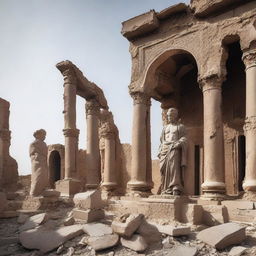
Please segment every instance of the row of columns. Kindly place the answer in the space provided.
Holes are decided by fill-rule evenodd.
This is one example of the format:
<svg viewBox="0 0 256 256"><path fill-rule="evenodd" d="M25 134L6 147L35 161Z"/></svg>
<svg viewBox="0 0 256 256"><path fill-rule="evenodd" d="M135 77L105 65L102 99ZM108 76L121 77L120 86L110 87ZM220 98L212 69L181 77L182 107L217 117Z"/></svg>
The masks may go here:
<svg viewBox="0 0 256 256"><path fill-rule="evenodd" d="M202 191L205 196L220 196L225 194L224 154L224 144L222 114L222 85L224 77L217 75L199 79L199 86L201 87L203 95L204 117L204 182L202 185ZM127 187L134 192L139 192L150 191L152 184L151 170L150 134L150 97L140 92L131 94L134 103L133 116L132 151L132 156L131 179ZM246 173L243 187L245 191L256 191L256 50L244 53L243 60L246 67L246 114L244 130L246 138Z"/></svg>

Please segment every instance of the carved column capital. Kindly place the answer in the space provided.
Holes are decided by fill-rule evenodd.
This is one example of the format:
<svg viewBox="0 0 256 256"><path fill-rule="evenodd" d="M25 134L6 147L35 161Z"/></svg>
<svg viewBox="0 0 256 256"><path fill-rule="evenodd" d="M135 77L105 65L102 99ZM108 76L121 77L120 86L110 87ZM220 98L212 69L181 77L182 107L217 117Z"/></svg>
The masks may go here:
<svg viewBox="0 0 256 256"><path fill-rule="evenodd" d="M99 115L100 110L100 106L98 102L94 99L87 101L86 102L86 115Z"/></svg>
<svg viewBox="0 0 256 256"><path fill-rule="evenodd" d="M133 98L133 103L134 105L139 104L147 105L149 106L151 105L151 101L150 96L147 95L147 94L140 92L134 92L136 93L131 93L131 97Z"/></svg>
<svg viewBox="0 0 256 256"><path fill-rule="evenodd" d="M245 119L244 128L243 126L245 134L249 131L253 131L252 130L256 131L256 117L254 116L250 116L252 117L246 117Z"/></svg>
<svg viewBox="0 0 256 256"><path fill-rule="evenodd" d="M103 138L114 139L116 134L116 129L115 125L109 122L106 122L100 126L99 130L99 134L101 138Z"/></svg>
<svg viewBox="0 0 256 256"><path fill-rule="evenodd" d="M9 142L11 138L11 131L10 131L6 129L1 129L0 132L0 138L5 141L8 141Z"/></svg>
<svg viewBox="0 0 256 256"><path fill-rule="evenodd" d="M243 53L242 59L246 67L246 69L247 69L253 66L256 66L256 51L255 49L253 50L247 51Z"/></svg>
<svg viewBox="0 0 256 256"><path fill-rule="evenodd" d="M76 84L77 80L75 72L71 69L67 69L63 72L64 82L64 87L65 85L66 84Z"/></svg>
<svg viewBox="0 0 256 256"><path fill-rule="evenodd" d="M224 78L223 76L213 75L211 76L203 77L199 77L198 80L199 86L203 92L207 91L208 90L217 89L221 90L222 83L224 82Z"/></svg>
<svg viewBox="0 0 256 256"><path fill-rule="evenodd" d="M79 134L79 130L77 129L72 129L66 128L68 129L63 129L63 133L65 137L73 137L78 138Z"/></svg>

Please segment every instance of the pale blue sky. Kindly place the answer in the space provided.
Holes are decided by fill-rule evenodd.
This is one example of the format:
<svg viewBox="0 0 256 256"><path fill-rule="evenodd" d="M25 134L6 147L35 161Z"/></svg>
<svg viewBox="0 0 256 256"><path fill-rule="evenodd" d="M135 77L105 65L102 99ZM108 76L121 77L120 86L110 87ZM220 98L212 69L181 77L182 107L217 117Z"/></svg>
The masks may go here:
<svg viewBox="0 0 256 256"><path fill-rule="evenodd" d="M85 76L103 89L116 123L119 129L121 143L131 143L132 111L132 100L128 93L131 65L128 42L121 34L121 22L152 9L158 11L182 1L170 0L25 0L0 0L0 97L8 100L11 104L10 128L12 133L11 155L17 160L20 174L27 174L31 172L30 161L28 153L29 144L33 141L33 131L43 127L47 132L46 144L64 143L64 138L62 133L63 125L63 78L55 66L57 62L68 59L78 66ZM152 105L152 119L151 123L152 139L152 155L155 159L162 125L161 120L160 104L154 101ZM77 108L77 125L80 130L79 144L80 148L86 148L86 128L84 108L84 100L78 97Z"/></svg>

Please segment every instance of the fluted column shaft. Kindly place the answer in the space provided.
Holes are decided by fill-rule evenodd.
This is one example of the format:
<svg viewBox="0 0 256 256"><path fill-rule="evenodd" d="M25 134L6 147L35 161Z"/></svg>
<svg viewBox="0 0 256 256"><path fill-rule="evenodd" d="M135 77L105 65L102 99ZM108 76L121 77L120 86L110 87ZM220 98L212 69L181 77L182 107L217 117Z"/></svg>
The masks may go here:
<svg viewBox="0 0 256 256"><path fill-rule="evenodd" d="M252 50L244 53L243 58L244 63L246 67L246 115L244 129L246 140L246 167L245 178L243 183L243 187L245 191L256 191L256 50Z"/></svg>
<svg viewBox="0 0 256 256"><path fill-rule="evenodd" d="M224 157L224 139L223 134L222 111L222 99L221 88L223 79L217 76L214 76L199 80L199 82L203 92L204 116L204 182L202 186L203 193L206 195L221 194L225 193L225 188Z"/></svg>
<svg viewBox="0 0 256 256"><path fill-rule="evenodd" d="M137 92L131 95L134 103L133 114L132 142L132 151L131 174L131 179L128 184L128 188L132 191L144 192L145 191L150 191L152 184L149 180L151 175L147 174L148 171L152 171L149 167L149 159L148 155L151 154L149 145L150 141L149 125L150 111L150 97L145 94Z"/></svg>
<svg viewBox="0 0 256 256"><path fill-rule="evenodd" d="M63 132L65 137L65 179L76 178L77 174L77 165L78 143L78 139L79 131L76 127L76 79L74 75L68 69L64 74L64 112L63 110L64 116L64 128Z"/></svg>
<svg viewBox="0 0 256 256"><path fill-rule="evenodd" d="M86 183L86 187L89 189L97 188L100 182L100 161L99 138L99 134L98 130L99 126L99 115L100 107L96 100L92 99L92 100L86 102L86 110L87 132L87 151L86 158L87 168Z"/></svg>

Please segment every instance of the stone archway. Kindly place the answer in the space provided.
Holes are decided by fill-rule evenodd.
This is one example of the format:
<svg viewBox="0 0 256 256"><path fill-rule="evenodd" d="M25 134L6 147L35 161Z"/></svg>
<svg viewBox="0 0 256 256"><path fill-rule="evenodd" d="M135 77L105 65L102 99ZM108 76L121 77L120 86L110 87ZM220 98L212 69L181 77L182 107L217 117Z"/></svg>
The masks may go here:
<svg viewBox="0 0 256 256"><path fill-rule="evenodd" d="M60 155L58 151L55 150L51 152L49 159L49 171L51 175L51 178L54 183L59 180L61 179L61 159Z"/></svg>

